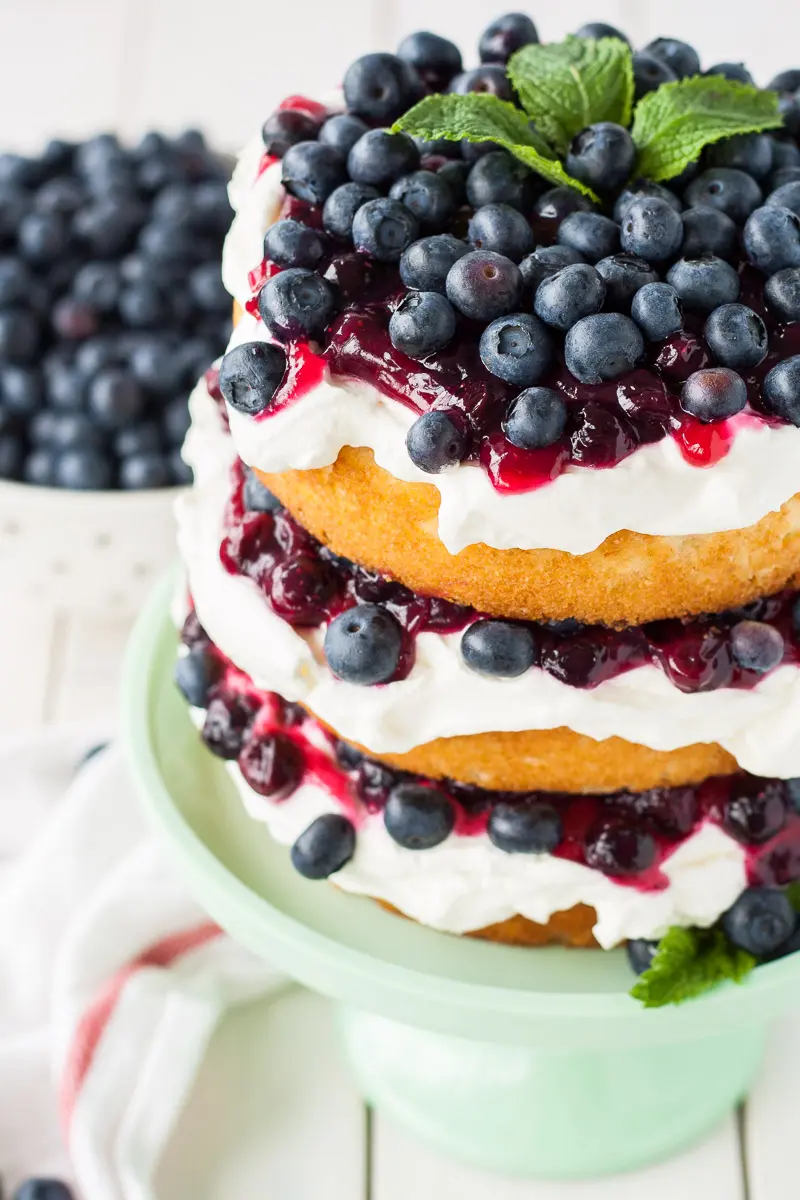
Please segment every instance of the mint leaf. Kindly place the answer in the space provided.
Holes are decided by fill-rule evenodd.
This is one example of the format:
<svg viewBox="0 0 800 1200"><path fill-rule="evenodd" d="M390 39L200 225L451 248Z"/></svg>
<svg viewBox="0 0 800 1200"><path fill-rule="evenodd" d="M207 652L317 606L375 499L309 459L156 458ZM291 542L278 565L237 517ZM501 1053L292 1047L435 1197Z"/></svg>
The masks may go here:
<svg viewBox="0 0 800 1200"><path fill-rule="evenodd" d="M719 926L706 930L694 928L671 927L661 941L650 966L639 978L629 994L649 1008L679 1003L708 991L727 980L741 982L756 965L756 960L751 954L734 946Z"/></svg>
<svg viewBox="0 0 800 1200"><path fill-rule="evenodd" d="M734 135L781 127L777 94L719 76L695 76L672 83L665 84L643 97L636 107L632 135L639 151L637 174L655 181L673 178L698 157L706 145Z"/></svg>
<svg viewBox="0 0 800 1200"><path fill-rule="evenodd" d="M508 65L508 75L528 115L558 152L564 154L575 135L592 123L609 120L627 127L630 123L634 92L631 48L616 38L593 40L569 36L563 43L527 45L512 55Z"/></svg>
<svg viewBox="0 0 800 1200"><path fill-rule="evenodd" d="M504 148L537 173L555 185L570 186L596 201L597 197L591 189L569 176L540 133L532 127L527 117L512 104L489 94L470 93L465 95L432 95L423 99L393 125L392 130L431 140L442 138L456 141L465 140L473 142L491 141Z"/></svg>

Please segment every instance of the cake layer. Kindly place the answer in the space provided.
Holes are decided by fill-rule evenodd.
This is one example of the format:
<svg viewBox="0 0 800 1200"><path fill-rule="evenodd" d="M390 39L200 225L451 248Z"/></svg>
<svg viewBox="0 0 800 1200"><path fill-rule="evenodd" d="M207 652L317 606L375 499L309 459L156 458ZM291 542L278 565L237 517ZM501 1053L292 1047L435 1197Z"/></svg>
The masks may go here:
<svg viewBox="0 0 800 1200"><path fill-rule="evenodd" d="M755 773L792 777L800 774L800 744L790 715L800 692L800 671L795 662L791 616L777 621L786 638L785 664L763 676L731 669L725 621L722 625L713 671L698 661L698 646L709 646L703 627L684 626L687 641L667 644L668 655L659 665L648 665L639 644L653 645L643 630L620 634L593 630L605 643L606 665L575 666L575 655L593 647L590 629L584 639L533 628L538 643L548 643L547 669L538 664L514 679L485 676L467 667L461 649L462 623L452 632L418 632L410 644L410 666L402 677L377 688L337 680L325 661L323 623L313 628L294 627L270 607L270 594L254 578L231 572L220 559L236 455L203 381L192 396L193 427L185 451L195 473L195 488L179 504L179 537L194 603L214 642L261 686L304 704L338 734L397 765L436 777L450 775L489 787L611 790L624 784L639 788L690 781L742 767ZM571 665L572 679L602 679L593 686L574 686L560 678ZM715 674L738 685L697 692L682 689L712 686ZM272 525L270 514L252 514L247 520ZM388 588L390 611L399 611ZM699 667L695 681L684 672Z"/></svg>
<svg viewBox="0 0 800 1200"><path fill-rule="evenodd" d="M192 615L184 630L185 655L177 677L196 708L204 742L227 763L249 815L266 824L277 841L291 846L294 866L311 878L329 878L346 890L376 898L425 923L455 933L475 931L520 916L541 925L581 904L595 910L593 933L600 945L608 948L626 937L659 937L670 924L710 925L749 884L784 886L800 873L800 819L794 807L794 786L744 775L708 779L698 786L599 796L487 791L451 781L441 783L390 770L334 738L301 710L258 688L220 655Z"/></svg>

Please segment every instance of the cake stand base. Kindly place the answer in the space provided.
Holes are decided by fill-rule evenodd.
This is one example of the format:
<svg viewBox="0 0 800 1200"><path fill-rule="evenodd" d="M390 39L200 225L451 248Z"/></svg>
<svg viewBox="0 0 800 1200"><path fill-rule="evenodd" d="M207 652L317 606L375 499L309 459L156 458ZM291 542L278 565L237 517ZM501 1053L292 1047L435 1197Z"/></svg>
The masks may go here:
<svg viewBox="0 0 800 1200"><path fill-rule="evenodd" d="M125 672L123 726L131 767L147 811L173 852L189 890L230 935L287 974L338 1002L344 1042L365 1097L437 1148L463 1160L506 1173L555 1178L579 1178L636 1167L668 1155L704 1134L742 1098L757 1066L770 1020L795 1003L800 981L800 953L760 968L741 986L728 985L682 1006L647 1011L627 995L633 978L623 951L604 952L553 947L531 950L436 933L327 885L304 880L292 869L286 849L273 842L265 828L247 816L223 764L204 749L172 680L177 637L168 617L173 580L166 580L152 597L132 637Z"/></svg>

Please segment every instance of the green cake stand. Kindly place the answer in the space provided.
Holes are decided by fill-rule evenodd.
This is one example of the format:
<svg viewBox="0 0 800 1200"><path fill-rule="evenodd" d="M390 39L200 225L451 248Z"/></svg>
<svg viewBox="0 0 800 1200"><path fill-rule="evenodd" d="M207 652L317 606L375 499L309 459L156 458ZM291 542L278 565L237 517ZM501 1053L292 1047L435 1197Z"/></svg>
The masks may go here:
<svg viewBox="0 0 800 1200"><path fill-rule="evenodd" d="M442 1152L499 1172L548 1178L577 1178L630 1169L670 1155L710 1130L745 1094L759 1063L769 1023L800 995L800 954L759 968L744 985L730 985L681 1006L646 1011L626 994L633 980L624 953L554 948L527 950L441 934L386 913L372 901L345 895L328 884L305 881L291 867L287 850L273 842L265 828L247 816L223 767L202 745L172 681L177 636L168 617L173 580L167 580L154 592L131 638L124 680L124 731L131 767L148 814L172 850L190 891L215 920L242 944L303 984L330 997L338 1007L344 1045L363 1096Z"/></svg>

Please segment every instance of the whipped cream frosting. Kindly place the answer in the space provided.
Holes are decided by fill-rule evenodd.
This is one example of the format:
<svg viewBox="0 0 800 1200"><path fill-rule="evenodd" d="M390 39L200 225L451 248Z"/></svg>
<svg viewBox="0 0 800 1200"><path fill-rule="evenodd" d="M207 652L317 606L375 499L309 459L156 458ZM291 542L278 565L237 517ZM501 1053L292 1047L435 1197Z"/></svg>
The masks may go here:
<svg viewBox="0 0 800 1200"><path fill-rule="evenodd" d="M227 572L218 555L235 451L203 382L191 396L192 425L183 453L195 472L195 487L178 501L179 542L198 616L215 644L263 689L277 691L288 700L302 702L343 737L377 753L402 753L436 738L490 732L565 727L599 740L615 736L662 751L702 742L719 742L734 756L742 768L754 774L788 778L800 776L800 746L794 714L800 709L800 668L792 665L781 666L750 689L724 688L704 693L680 693L657 666L641 666L589 689L572 688L537 667L515 679L492 679L467 669L460 654L460 634L423 633L417 636L415 664L407 678L379 687L362 687L335 679L324 659L321 630L298 631L275 614L253 581Z"/></svg>
<svg viewBox="0 0 800 1200"><path fill-rule="evenodd" d="M627 938L659 938L672 925L708 927L725 912L747 886L745 850L717 826L707 822L684 841L660 867L670 883L660 891L645 891L617 882L595 869L551 855L510 854L496 848L486 835L468 836L452 834L436 847L420 851L406 850L393 841L378 814L366 817L357 830L355 857L330 879L345 891L384 900L412 918L436 929L458 934L476 930L518 914L545 924L553 914L583 903L596 909L595 938L607 950ZM336 800L318 784L305 783L287 800L275 803L253 792L234 762L227 767L250 817L266 824L276 841L289 846L321 814L339 810Z"/></svg>

